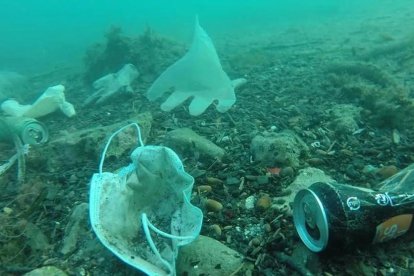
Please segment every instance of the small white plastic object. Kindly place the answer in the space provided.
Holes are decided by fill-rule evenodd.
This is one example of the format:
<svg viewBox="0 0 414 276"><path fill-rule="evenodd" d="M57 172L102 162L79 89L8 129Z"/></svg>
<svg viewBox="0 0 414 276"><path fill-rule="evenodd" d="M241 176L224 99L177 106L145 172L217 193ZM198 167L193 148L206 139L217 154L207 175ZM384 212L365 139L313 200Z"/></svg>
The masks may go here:
<svg viewBox="0 0 414 276"><path fill-rule="evenodd" d="M170 111L192 96L193 98L189 107L189 113L194 116L202 114L214 101L218 101L216 108L219 112L225 112L231 108L236 100L234 89L238 86L245 83L246 79L239 79L231 81L222 68L218 55L212 41L208 35L199 24L198 18L196 18L193 42L190 49L183 57L168 68L158 77L149 89L146 95L149 100L153 101L161 97L168 91L173 89L173 92L161 106L162 111Z"/></svg>
<svg viewBox="0 0 414 276"><path fill-rule="evenodd" d="M66 88L62 85L57 85L48 88L32 105L22 105L15 100L7 100L1 104L1 109L7 114L11 116L20 117L25 117L36 118L41 117L60 109L66 116L70 117L74 116L76 112L73 105L65 100L64 89Z"/></svg>
<svg viewBox="0 0 414 276"><path fill-rule="evenodd" d="M131 93L134 92L130 84L139 76L139 72L133 64L125 64L118 72L109 74L102 77L94 82L93 86L96 91L90 96L85 100L85 105L95 102L97 104L101 103L105 101L116 93L123 91Z"/></svg>
<svg viewBox="0 0 414 276"><path fill-rule="evenodd" d="M193 177L184 171L183 164L173 150L162 146L143 146L138 125L134 123L126 126L115 132L110 138L104 149L99 167L99 172L93 175L90 185L90 219L93 230L103 245L123 261L149 275L176 275L175 268L175 263L179 247L192 242L200 233L203 217L201 210L190 203L191 193L194 181ZM106 152L114 136L130 126L135 126L138 131L138 139L140 146L135 149L131 155L132 163L114 173L108 172L103 172L103 164Z"/></svg>

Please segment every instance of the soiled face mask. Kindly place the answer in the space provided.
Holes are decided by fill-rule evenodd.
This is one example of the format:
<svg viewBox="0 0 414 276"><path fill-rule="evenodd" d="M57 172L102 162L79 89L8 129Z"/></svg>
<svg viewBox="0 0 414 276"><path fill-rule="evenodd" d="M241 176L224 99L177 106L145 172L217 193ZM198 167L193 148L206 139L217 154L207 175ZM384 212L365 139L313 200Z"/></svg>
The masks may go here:
<svg viewBox="0 0 414 276"><path fill-rule="evenodd" d="M194 181L193 177L184 171L183 164L173 150L162 146L144 146L141 137L139 126L134 123L121 128L110 137L104 149L99 167L99 172L93 175L90 185L90 218L93 229L104 246L126 263L150 275L175 275L175 261L180 246L190 243L199 235L201 229L203 216L201 210L190 203L191 193ZM132 163L114 173L108 172L103 172L103 165L106 152L113 138L125 129L132 126L136 127L138 132L138 142L140 146L135 149L131 155Z"/></svg>

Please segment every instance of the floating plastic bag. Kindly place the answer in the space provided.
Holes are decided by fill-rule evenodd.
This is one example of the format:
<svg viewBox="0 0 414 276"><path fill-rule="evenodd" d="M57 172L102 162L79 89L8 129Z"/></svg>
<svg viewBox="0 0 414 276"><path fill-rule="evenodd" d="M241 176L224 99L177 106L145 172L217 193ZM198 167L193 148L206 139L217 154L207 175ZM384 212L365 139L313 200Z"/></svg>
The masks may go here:
<svg viewBox="0 0 414 276"><path fill-rule="evenodd" d="M175 260L180 246L190 243L200 234L203 216L201 210L190 203L191 193L194 181L193 177L186 173L178 156L171 149L161 146L143 146L138 125L134 123L121 128L111 136L103 152L98 172L93 175L90 188L90 218L93 229L104 246L126 263L150 275L175 275ZM129 126L135 126L138 130L139 145L131 155L132 163L128 166L121 169L116 173L103 172L103 163L106 152L113 137Z"/></svg>
<svg viewBox="0 0 414 276"><path fill-rule="evenodd" d="M238 79L231 81L222 68L220 61L212 41L206 32L200 26L197 17L195 25L194 36L192 44L188 52L179 60L168 68L155 81L149 89L147 93L147 98L151 101L156 100L172 88L175 90L172 93L161 106L162 111L170 111L192 96L193 98L189 107L190 115L197 116L201 114L216 100L218 101L216 108L219 112L225 112L231 108L236 100L234 89L239 86L245 83L246 79Z"/></svg>

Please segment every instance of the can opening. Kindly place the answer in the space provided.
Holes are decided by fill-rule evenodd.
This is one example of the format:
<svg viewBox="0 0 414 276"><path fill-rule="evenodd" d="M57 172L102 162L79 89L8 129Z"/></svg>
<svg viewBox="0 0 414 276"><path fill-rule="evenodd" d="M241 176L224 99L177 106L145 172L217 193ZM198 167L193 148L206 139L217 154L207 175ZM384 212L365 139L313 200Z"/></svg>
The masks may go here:
<svg viewBox="0 0 414 276"><path fill-rule="evenodd" d="M306 222L306 229L308 233L313 239L318 240L321 238L320 232L319 228L315 225L313 227L311 226Z"/></svg>
<svg viewBox="0 0 414 276"><path fill-rule="evenodd" d="M39 122L31 122L25 126L21 133L21 138L24 144L40 144L46 142L48 139L48 134L47 130L44 126L44 125Z"/></svg>
<svg viewBox="0 0 414 276"><path fill-rule="evenodd" d="M322 203L314 192L309 189L301 190L295 197L293 205L293 214L294 224L299 236L305 245L313 252L319 252L325 249L328 243L329 234L328 221Z"/></svg>

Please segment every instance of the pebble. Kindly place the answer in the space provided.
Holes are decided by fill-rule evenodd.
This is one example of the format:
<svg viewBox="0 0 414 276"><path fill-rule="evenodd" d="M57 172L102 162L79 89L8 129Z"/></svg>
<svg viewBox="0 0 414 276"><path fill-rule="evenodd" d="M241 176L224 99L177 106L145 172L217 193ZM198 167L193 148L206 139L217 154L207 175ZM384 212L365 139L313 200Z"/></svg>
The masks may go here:
<svg viewBox="0 0 414 276"><path fill-rule="evenodd" d="M217 212L221 211L223 209L223 205L219 202L215 200L211 199L207 199L205 203L205 206L208 211Z"/></svg>
<svg viewBox="0 0 414 276"><path fill-rule="evenodd" d="M207 177L206 180L208 184L213 185L219 185L223 184L223 181L217 178L213 177Z"/></svg>
<svg viewBox="0 0 414 276"><path fill-rule="evenodd" d="M252 194L251 196L247 197L245 201L245 208L249 210L249 209L253 209L254 207L255 198Z"/></svg>
<svg viewBox="0 0 414 276"><path fill-rule="evenodd" d="M268 184L269 182L269 177L266 175L260 175L262 176L258 176L256 180L256 182L260 185Z"/></svg>
<svg viewBox="0 0 414 276"><path fill-rule="evenodd" d="M67 276L67 274L65 272L54 266L43 266L45 267L38 268L29 272L24 274L26 276L47 276L51 275L56 276Z"/></svg>
<svg viewBox="0 0 414 276"><path fill-rule="evenodd" d="M385 166L378 169L376 173L380 176L385 179L390 177L397 173L398 172L398 168L396 166L392 165L388 166Z"/></svg>
<svg viewBox="0 0 414 276"><path fill-rule="evenodd" d="M265 194L266 195L262 195L257 201L256 204L256 208L260 210L264 210L268 209L271 205L271 199L269 195Z"/></svg>
<svg viewBox="0 0 414 276"><path fill-rule="evenodd" d="M281 172L280 173L281 177L290 177L294 175L294 171L293 168L288 166L289 167L286 167L282 168Z"/></svg>
<svg viewBox="0 0 414 276"><path fill-rule="evenodd" d="M226 185L238 185L240 184L240 180L238 178L234 177L230 177L232 176L228 177L227 177L226 181Z"/></svg>
<svg viewBox="0 0 414 276"><path fill-rule="evenodd" d="M214 233L215 237L220 237L222 235L222 231L221 227L217 224L214 224L209 227L212 232Z"/></svg>
<svg viewBox="0 0 414 276"><path fill-rule="evenodd" d="M69 183L72 184L76 184L74 183L78 182L79 179L78 178L76 175L72 174L69 178Z"/></svg>
<svg viewBox="0 0 414 276"><path fill-rule="evenodd" d="M393 143L397 145L400 144L401 139L400 136L399 131L395 129L394 129L392 133L392 139Z"/></svg>
<svg viewBox="0 0 414 276"><path fill-rule="evenodd" d="M208 193L212 191L212 187L209 185L201 185L197 187L197 189L199 192L200 193Z"/></svg>
<svg viewBox="0 0 414 276"><path fill-rule="evenodd" d="M308 158L308 162L311 166L315 166L320 165L324 163L324 160L320 158L310 158L309 160Z"/></svg>
<svg viewBox="0 0 414 276"><path fill-rule="evenodd" d="M251 245L255 246L259 246L260 244L261 243L259 238L255 237L256 238L253 238L250 242Z"/></svg>
<svg viewBox="0 0 414 276"><path fill-rule="evenodd" d="M350 150L346 149L342 149L341 151L340 149L340 153L342 153L342 154L350 157L354 156L354 153Z"/></svg>
<svg viewBox="0 0 414 276"><path fill-rule="evenodd" d="M10 215L13 211L14 210L8 207L4 207L3 210L3 211L6 215Z"/></svg>
<svg viewBox="0 0 414 276"><path fill-rule="evenodd" d="M251 181L255 181L257 178L257 176L251 175L247 175L246 174L245 179Z"/></svg>
<svg viewBox="0 0 414 276"><path fill-rule="evenodd" d="M346 176L347 176L353 179L356 179L360 177L360 175L359 171L354 168L354 166L350 165L349 164L345 170L345 172Z"/></svg>
<svg viewBox="0 0 414 276"><path fill-rule="evenodd" d="M378 168L377 168L374 166L369 164L365 166L364 166L363 170L362 170L364 174L372 174L377 172Z"/></svg>

